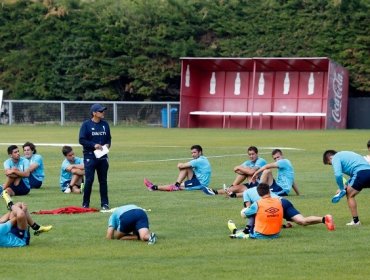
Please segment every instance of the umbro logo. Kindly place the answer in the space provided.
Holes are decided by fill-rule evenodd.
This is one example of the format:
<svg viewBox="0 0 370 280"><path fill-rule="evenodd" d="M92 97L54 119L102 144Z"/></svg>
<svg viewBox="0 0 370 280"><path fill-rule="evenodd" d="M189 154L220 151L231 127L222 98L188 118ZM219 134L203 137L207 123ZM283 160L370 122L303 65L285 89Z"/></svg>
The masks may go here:
<svg viewBox="0 0 370 280"><path fill-rule="evenodd" d="M271 207L267 209L264 211L270 214L274 214L280 211L278 210L280 209L278 209L274 207Z"/></svg>

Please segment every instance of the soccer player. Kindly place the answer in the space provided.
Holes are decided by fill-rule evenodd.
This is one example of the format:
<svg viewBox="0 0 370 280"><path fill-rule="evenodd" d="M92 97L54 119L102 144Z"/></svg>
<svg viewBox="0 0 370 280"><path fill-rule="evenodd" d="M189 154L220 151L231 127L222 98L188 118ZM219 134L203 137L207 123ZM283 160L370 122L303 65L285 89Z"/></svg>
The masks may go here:
<svg viewBox="0 0 370 280"><path fill-rule="evenodd" d="M90 109L91 119L84 121L81 126L79 134L79 142L83 147L85 174L85 187L84 189L82 206L85 208L89 208L91 192L95 173L96 170L99 182L101 205L102 210L108 210L109 208L108 190L107 177L109 166L107 154L97 158L94 152L96 150L103 150L103 146L105 146L109 149L111 145L111 136L109 124L104 120L105 112L108 109L100 104L93 104Z"/></svg>
<svg viewBox="0 0 370 280"><path fill-rule="evenodd" d="M186 191L195 190L201 190L210 196L216 194L208 187L210 183L211 175L211 166L207 158L203 155L203 151L201 145L194 145L190 148L193 160L185 163L178 163L177 167L179 171L178 177L175 183L170 185L159 186L152 183L152 182L145 178L144 181L145 186L151 191L171 191L188 190Z"/></svg>
<svg viewBox="0 0 370 280"><path fill-rule="evenodd" d="M301 214L293 205L289 200L285 198L281 198L283 208L284 218L286 221L290 221L294 222L299 225L305 226L323 223L329 231L335 230L335 227L332 215L328 214L322 217L318 216L310 216L306 217ZM249 207L255 202L261 199L255 187L253 187L243 192L244 207ZM247 235L252 228L253 230L254 222L254 217L250 217L242 234L239 230L237 238L243 238L243 233ZM236 227L231 220L230 222L229 220L228 225L233 234L237 233ZM271 197L280 197L275 194L271 192Z"/></svg>
<svg viewBox="0 0 370 280"><path fill-rule="evenodd" d="M29 160L26 159L20 156L19 148L15 145L12 145L7 148L7 150L9 157L4 163L4 168L6 177L6 181L3 185L3 189L8 191L6 192L11 196L17 195L18 196L23 195L27 195L30 191L30 186L28 178L30 174L29 165Z"/></svg>
<svg viewBox="0 0 370 280"><path fill-rule="evenodd" d="M367 143L367 147L369 154L365 156L364 157L366 161L370 164L370 139Z"/></svg>
<svg viewBox="0 0 370 280"><path fill-rule="evenodd" d="M29 245L30 241L30 237L29 228L30 226L34 231L34 235L40 235L41 233L50 231L53 227L51 225L45 226L39 225L35 222L33 220L28 212L27 205L21 202L13 203L8 193L0 187L0 193L6 202L9 212L0 217L0 247L21 247Z"/></svg>
<svg viewBox="0 0 370 280"><path fill-rule="evenodd" d="M250 146L247 150L247 152L249 159L240 165L235 167L234 166L234 171L237 175L231 186L225 189L213 190L215 194L226 194L230 197L241 197L244 191L249 188L258 185L258 178L254 183L251 179L256 170L265 165L266 165L266 160L258 156L258 149L254 146ZM241 183L247 179L249 181L244 184Z"/></svg>
<svg viewBox="0 0 370 280"><path fill-rule="evenodd" d="M29 181L30 187L33 188L39 189L42 185L43 181L45 177L43 159L41 155L37 154L36 147L33 143L29 142L26 142L22 147L23 149L24 157L29 160L30 165L29 166L30 176L28 177Z"/></svg>
<svg viewBox="0 0 370 280"><path fill-rule="evenodd" d="M283 209L282 204L279 198L275 198L271 197L269 185L261 183L256 187L258 195L262 198L246 208L242 209L241 213L242 217L247 217L255 215L255 223L254 230L248 233L250 238L259 239L271 239L279 237L283 222Z"/></svg>
<svg viewBox="0 0 370 280"><path fill-rule="evenodd" d="M63 161L61 166L60 177L60 187L62 192L67 193L75 193L79 194L84 192L84 186L83 179L85 174L83 160L82 158L76 157L74 152L71 146L64 145L62 149L62 152L65 157Z"/></svg>
<svg viewBox="0 0 370 280"><path fill-rule="evenodd" d="M271 189L271 191L280 196L287 196L292 188L293 188L297 195L299 195L298 189L294 181L294 169L290 161L284 158L281 149L274 149L272 152L272 156L275 162L267 164L257 170L252 176L252 180L256 180L261 172L260 183L265 183L269 185ZM276 168L278 169L277 178L275 181L271 169Z"/></svg>
<svg viewBox="0 0 370 280"><path fill-rule="evenodd" d="M138 240L147 241L150 246L156 243L157 237L155 233L151 233L149 229L149 224L147 215L143 209L133 204L129 204L131 205L126 205L116 208L110 217L108 223L108 227L106 235L106 239L131 240Z"/></svg>
<svg viewBox="0 0 370 280"><path fill-rule="evenodd" d="M370 166L362 156L356 153L349 151L342 151L338 152L334 150L326 150L323 155L323 163L326 165L332 165L335 178L338 188L337 194L332 199L332 203L337 203L343 196L347 196L347 203L352 216L352 221L346 224L349 226L359 226L361 223L358 216L356 196L363 188L370 188ZM343 174L344 174L350 177L345 186L343 183Z"/></svg>

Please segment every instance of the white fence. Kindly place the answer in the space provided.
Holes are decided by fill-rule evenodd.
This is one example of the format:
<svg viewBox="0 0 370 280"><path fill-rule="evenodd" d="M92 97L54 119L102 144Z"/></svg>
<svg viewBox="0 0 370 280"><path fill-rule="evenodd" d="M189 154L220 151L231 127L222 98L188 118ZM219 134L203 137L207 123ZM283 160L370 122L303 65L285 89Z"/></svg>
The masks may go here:
<svg viewBox="0 0 370 280"><path fill-rule="evenodd" d="M4 100L0 109L0 123L9 125L18 124L51 124L70 125L79 124L84 120L90 118L90 106L95 103L100 103L107 107L105 115L105 119L114 125L139 126L177 127L178 121L179 106L180 102L155 102L145 101L141 102L109 101L48 101L26 100Z"/></svg>

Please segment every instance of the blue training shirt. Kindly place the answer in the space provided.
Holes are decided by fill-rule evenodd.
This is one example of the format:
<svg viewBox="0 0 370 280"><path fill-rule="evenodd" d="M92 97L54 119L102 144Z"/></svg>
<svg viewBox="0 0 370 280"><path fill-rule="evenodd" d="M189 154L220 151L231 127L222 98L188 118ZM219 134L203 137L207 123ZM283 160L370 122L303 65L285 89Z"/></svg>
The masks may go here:
<svg viewBox="0 0 370 280"><path fill-rule="evenodd" d="M30 164L31 165L35 163L39 166L31 173L33 177L37 180L42 182L43 181L45 176L44 169L43 159L41 155L37 154L33 154L28 160L29 160Z"/></svg>
<svg viewBox="0 0 370 280"><path fill-rule="evenodd" d="M257 157L256 161L254 161L248 160L241 164L241 166L246 167L252 168L257 170L258 169L267 164L266 160L262 158Z"/></svg>
<svg viewBox="0 0 370 280"><path fill-rule="evenodd" d="M23 240L12 233L11 234L11 230L12 226L11 221L7 221L6 223L0 224L0 247L22 247L27 245L28 231L27 229L25 233Z"/></svg>
<svg viewBox="0 0 370 280"><path fill-rule="evenodd" d="M295 177L294 173L294 169L291 163L288 159L281 159L276 162L278 169L276 182L283 190L287 195L288 194L292 188L294 181L294 177Z"/></svg>
<svg viewBox="0 0 370 280"><path fill-rule="evenodd" d="M116 230L119 228L120 224L120 216L126 212L135 209L141 209L143 208L136 206L138 205L130 204L128 205L121 206L114 210L108 221L108 227L112 227L115 231Z"/></svg>
<svg viewBox="0 0 370 280"><path fill-rule="evenodd" d="M370 166L364 158L360 155L356 153L349 151L342 151L336 153L332 158L332 165L336 182L340 190L344 190L343 179L343 174L349 175L350 179L348 183L351 186L354 181L358 172L364 170L370 170Z"/></svg>
<svg viewBox="0 0 370 280"><path fill-rule="evenodd" d="M10 158L9 158L5 161L4 162L4 169L10 169L14 167L18 169L20 171L24 172L28 169L30 164L29 160L23 157L20 157L19 161L16 163ZM27 188L30 189L30 186L28 177L22 177L22 180Z"/></svg>
<svg viewBox="0 0 370 280"><path fill-rule="evenodd" d="M90 119L83 122L80 129L79 136L79 142L83 147L83 151L84 157L95 158L94 152L95 148L94 149L95 144L105 145L106 144L111 145L111 136L109 124L105 120L101 120L98 124ZM108 156L104 155L103 158Z"/></svg>
<svg viewBox="0 0 370 280"><path fill-rule="evenodd" d="M243 192L243 198L244 202L249 202L252 204L256 202L261 199L257 191L257 187L253 187L248 189ZM272 192L270 192L271 197L276 198L274 197L279 197L278 195Z"/></svg>
<svg viewBox="0 0 370 280"><path fill-rule="evenodd" d="M83 164L83 159L78 157L74 157L74 162L71 162L66 159L62 162L60 173L60 187L62 191L64 191L63 187L65 182L67 182L71 181L73 174L65 169L69 166L73 164Z"/></svg>
<svg viewBox="0 0 370 280"><path fill-rule="evenodd" d="M208 187L210 183L212 170L211 171L211 166L208 160L204 155L200 156L196 159L191 160L189 163L193 169L193 171L195 175L200 183L202 187Z"/></svg>

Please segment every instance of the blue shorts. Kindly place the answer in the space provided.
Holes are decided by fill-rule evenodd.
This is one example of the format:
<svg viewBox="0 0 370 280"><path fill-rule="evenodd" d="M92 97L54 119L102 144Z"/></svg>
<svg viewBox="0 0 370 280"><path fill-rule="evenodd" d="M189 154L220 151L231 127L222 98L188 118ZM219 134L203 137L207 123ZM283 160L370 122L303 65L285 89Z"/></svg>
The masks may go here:
<svg viewBox="0 0 370 280"><path fill-rule="evenodd" d="M147 215L144 210L140 209L132 209L122 214L119 219L120 219L120 224L118 229L120 232L128 234L133 232L136 235L138 235L138 231L143 228L148 228L149 230L149 224Z"/></svg>
<svg viewBox="0 0 370 280"><path fill-rule="evenodd" d="M10 233L14 235L18 238L22 240L27 245L29 245L30 241L30 238L29 227L27 227L27 230L21 230L15 225L11 227Z"/></svg>
<svg viewBox="0 0 370 280"><path fill-rule="evenodd" d="M32 174L28 177L31 188L34 188L39 189L41 186L43 182L38 180L32 175Z"/></svg>
<svg viewBox="0 0 370 280"><path fill-rule="evenodd" d="M257 187L259 184L259 182L257 181L254 182L242 184L248 189L250 188Z"/></svg>
<svg viewBox="0 0 370 280"><path fill-rule="evenodd" d="M282 198L281 197L281 201L283 209L283 215L284 219L288 221L292 221L291 218L301 213L296 209L295 208L292 203L289 200Z"/></svg>
<svg viewBox="0 0 370 280"><path fill-rule="evenodd" d="M277 184L275 180L273 180L273 182L271 186L270 187L270 191L275 193L277 194L278 192L279 194L279 196L287 196L288 194ZM279 192L283 191L284 191L283 193L279 193Z"/></svg>
<svg viewBox="0 0 370 280"><path fill-rule="evenodd" d="M184 182L185 189L190 191L191 190L200 190L204 188L194 174L193 178Z"/></svg>
<svg viewBox="0 0 370 280"><path fill-rule="evenodd" d="M20 180L20 182L18 186L11 185L10 188L12 189L16 196L25 195L27 195L30 191L30 190L25 184L23 180Z"/></svg>
<svg viewBox="0 0 370 280"><path fill-rule="evenodd" d="M360 191L364 188L370 188L370 170L361 170L352 178L351 178L350 182L354 181L353 182L352 185L350 185L352 188L358 191Z"/></svg>

